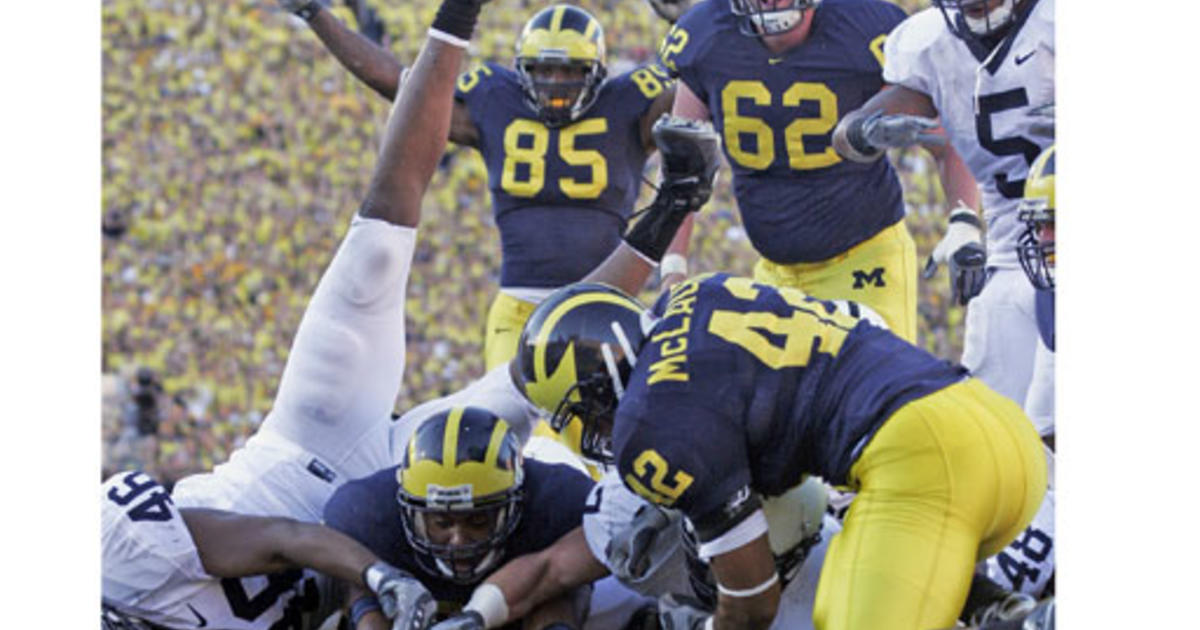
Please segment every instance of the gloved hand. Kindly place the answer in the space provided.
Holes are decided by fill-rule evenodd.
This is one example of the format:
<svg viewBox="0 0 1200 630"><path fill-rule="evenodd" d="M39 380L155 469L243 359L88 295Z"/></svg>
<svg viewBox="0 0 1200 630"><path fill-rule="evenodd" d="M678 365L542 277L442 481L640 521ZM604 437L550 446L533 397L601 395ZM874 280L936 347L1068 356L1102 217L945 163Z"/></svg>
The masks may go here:
<svg viewBox="0 0 1200 630"><path fill-rule="evenodd" d="M656 506L646 503L637 510L631 523L612 537L606 550L608 565L614 576L624 582L634 582L643 578L652 565L653 556L650 552L659 536L679 536L680 532L677 525L679 517L677 513L669 513Z"/></svg>
<svg viewBox="0 0 1200 630"><path fill-rule="evenodd" d="M660 260L687 214L699 210L709 199L719 165L719 138L709 123L663 115L652 128L653 137L662 157L663 178L656 197L650 206L639 213L642 217L625 235L625 241L645 257L656 262Z"/></svg>
<svg viewBox="0 0 1200 630"><path fill-rule="evenodd" d="M923 279L930 279L935 273L938 264L946 263L949 270L952 298L958 305L966 305L970 300L981 292L986 280L986 251L982 243L981 224L973 209L960 206L951 212L946 233L930 255L923 272Z"/></svg>
<svg viewBox="0 0 1200 630"><path fill-rule="evenodd" d="M863 121L861 128L862 138L868 144L876 149L900 148L918 144L944 144L948 141L944 135L932 132L941 125L935 120L919 116L903 114L884 115L880 112L876 112Z"/></svg>
<svg viewBox="0 0 1200 630"><path fill-rule="evenodd" d="M485 625L482 617L479 612L472 611L465 611L452 616L434 625L430 630L485 630Z"/></svg>
<svg viewBox="0 0 1200 630"><path fill-rule="evenodd" d="M672 24L676 22L680 16L690 8L692 4L692 0L646 0L658 16Z"/></svg>
<svg viewBox="0 0 1200 630"><path fill-rule="evenodd" d="M392 630L425 630L430 624L436 611L436 603L432 596L422 583L410 574L381 561L372 564L364 570L364 581L379 601L383 614L392 621Z"/></svg>
<svg viewBox="0 0 1200 630"><path fill-rule="evenodd" d="M701 630L712 613L705 610L701 603L689 597L669 594L660 598L658 603L660 625L663 630Z"/></svg>
<svg viewBox="0 0 1200 630"><path fill-rule="evenodd" d="M311 20L322 7L321 3L317 0L278 0L280 5L286 10L306 20Z"/></svg>

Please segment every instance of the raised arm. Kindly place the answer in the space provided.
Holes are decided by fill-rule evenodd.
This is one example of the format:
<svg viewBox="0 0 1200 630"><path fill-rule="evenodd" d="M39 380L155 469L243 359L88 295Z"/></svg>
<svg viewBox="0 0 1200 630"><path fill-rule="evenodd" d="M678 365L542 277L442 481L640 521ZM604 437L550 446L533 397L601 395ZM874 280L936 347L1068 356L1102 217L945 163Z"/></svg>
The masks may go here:
<svg viewBox="0 0 1200 630"><path fill-rule="evenodd" d="M710 124L681 119L663 117L654 126L654 138L662 155L663 175L657 196L634 225L628 229L622 241L603 263L584 278L584 282L603 282L634 295L640 290L650 272L659 264L683 222L708 201L719 163L719 141Z"/></svg>
<svg viewBox="0 0 1200 630"><path fill-rule="evenodd" d="M358 79L379 94L390 101L394 100L398 91L404 69L403 64L389 51L348 27L316 0L278 0L283 7L305 20L319 39L338 61ZM449 136L451 141L468 146L475 146L479 136L465 107L456 101L452 107L452 125ZM458 73L456 67L451 74Z"/></svg>
<svg viewBox="0 0 1200 630"><path fill-rule="evenodd" d="M339 62L356 77L389 101L394 99L398 89L400 76L403 66L389 51L349 28L339 20L317 0L279 0L281 6L307 21L310 27L320 40Z"/></svg>
<svg viewBox="0 0 1200 630"><path fill-rule="evenodd" d="M381 219L397 225L415 227L419 221L421 201L445 148L449 133L455 83L481 4L475 0L444 0L418 56L392 107L374 174L360 211L360 216Z"/></svg>

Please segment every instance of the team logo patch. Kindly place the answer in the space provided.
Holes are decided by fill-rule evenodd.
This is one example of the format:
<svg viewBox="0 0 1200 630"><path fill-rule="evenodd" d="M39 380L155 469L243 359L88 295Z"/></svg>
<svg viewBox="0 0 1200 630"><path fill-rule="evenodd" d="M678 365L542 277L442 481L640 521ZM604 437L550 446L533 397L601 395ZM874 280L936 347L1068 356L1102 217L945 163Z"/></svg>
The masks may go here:
<svg viewBox="0 0 1200 630"><path fill-rule="evenodd" d="M431 507L472 507L473 488L472 484L465 484L449 487L444 487L433 484L427 484L427 504Z"/></svg>
<svg viewBox="0 0 1200 630"><path fill-rule="evenodd" d="M861 270L853 270L854 284L853 289L861 289L867 286L885 287L886 283L883 276L885 269L882 267L876 267L869 272L865 272Z"/></svg>

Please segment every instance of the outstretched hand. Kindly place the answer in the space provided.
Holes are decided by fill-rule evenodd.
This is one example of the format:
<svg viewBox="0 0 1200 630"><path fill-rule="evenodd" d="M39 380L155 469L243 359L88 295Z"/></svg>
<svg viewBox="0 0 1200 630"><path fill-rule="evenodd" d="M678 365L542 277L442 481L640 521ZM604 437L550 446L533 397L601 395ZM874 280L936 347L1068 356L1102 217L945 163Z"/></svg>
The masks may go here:
<svg viewBox="0 0 1200 630"><path fill-rule="evenodd" d="M873 147L881 149L909 147L916 144L929 145L944 145L947 141L945 136L934 131L940 126L936 120L920 116L901 114L884 115L880 113L875 113L862 123L862 138Z"/></svg>

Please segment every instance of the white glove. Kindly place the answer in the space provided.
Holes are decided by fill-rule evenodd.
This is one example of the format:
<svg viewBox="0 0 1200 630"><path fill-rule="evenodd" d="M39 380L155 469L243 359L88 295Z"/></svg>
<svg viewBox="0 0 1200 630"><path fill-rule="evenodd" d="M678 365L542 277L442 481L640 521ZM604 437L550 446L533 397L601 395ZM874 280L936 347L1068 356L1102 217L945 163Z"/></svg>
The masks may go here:
<svg viewBox="0 0 1200 630"><path fill-rule="evenodd" d="M919 116L903 114L884 115L878 111L864 120L861 127L863 140L877 150L912 146L916 144L946 144L946 136L931 132L940 126L936 120Z"/></svg>
<svg viewBox="0 0 1200 630"><path fill-rule="evenodd" d="M369 566L364 572L364 580L379 602L384 615L392 620L392 630L425 630L430 624L436 611L436 603L429 591L411 574L380 561Z"/></svg>
<svg viewBox="0 0 1200 630"><path fill-rule="evenodd" d="M485 626L482 617L479 612L471 611L467 611L452 616L444 620L433 626L430 630L485 630Z"/></svg>
<svg viewBox="0 0 1200 630"><path fill-rule="evenodd" d="M961 205L950 213L946 234L934 249L927 262L923 274L924 279L930 279L936 271L937 265L944 263L948 265L953 300L960 305L966 305L970 300L981 292L986 279L986 251L982 243L981 224L974 210Z"/></svg>
<svg viewBox="0 0 1200 630"><path fill-rule="evenodd" d="M702 630L711 614L705 610L700 602L688 597L669 594L660 598L658 603L660 627L664 630Z"/></svg>
<svg viewBox="0 0 1200 630"><path fill-rule="evenodd" d="M639 508L630 524L616 533L606 548L606 554L610 571L621 581L627 583L635 582L643 578L653 564L653 550L658 535L673 536L681 535L678 527L679 513L670 513L646 502Z"/></svg>

